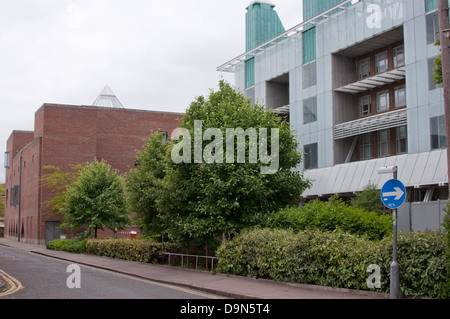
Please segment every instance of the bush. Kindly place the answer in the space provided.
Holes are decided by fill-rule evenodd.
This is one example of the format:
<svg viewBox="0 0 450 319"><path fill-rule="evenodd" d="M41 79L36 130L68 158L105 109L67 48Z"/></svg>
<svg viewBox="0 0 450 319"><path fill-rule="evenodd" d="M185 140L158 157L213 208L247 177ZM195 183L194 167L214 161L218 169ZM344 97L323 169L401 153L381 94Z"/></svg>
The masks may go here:
<svg viewBox="0 0 450 319"><path fill-rule="evenodd" d="M50 241L46 244L46 248L52 250L56 250L65 251L73 253L85 253L86 249L86 247L87 239L81 241L77 240L67 239L57 239L55 240Z"/></svg>
<svg viewBox="0 0 450 319"><path fill-rule="evenodd" d="M333 231L339 229L349 233L358 235L373 240L379 240L388 235L392 234L392 220L391 216L371 212L367 212L359 208L350 206L334 197L326 202L316 200L308 202L302 207L289 207L281 210L273 214L270 218L270 226L276 228L291 229L296 232L308 229L315 229L327 231Z"/></svg>
<svg viewBox="0 0 450 319"><path fill-rule="evenodd" d="M307 230L296 233L292 230L278 229L255 229L241 234L220 246L217 252L219 262L216 271L222 273L291 282L354 289L369 290L366 281L370 274L366 271L369 265L374 264L380 266L382 288L375 291L388 293L390 286L390 264L392 260L392 237L389 236L380 241L374 241L338 230L332 231ZM444 291L449 275L445 266L445 252L446 246L442 232L426 232L422 233L398 234L398 259L400 267L400 294L418 297L448 298Z"/></svg>
<svg viewBox="0 0 450 319"><path fill-rule="evenodd" d="M102 256L146 263L157 263L161 253L175 247L173 244L164 244L152 240L142 239L97 239L93 240L88 240L86 247L86 253L94 255Z"/></svg>

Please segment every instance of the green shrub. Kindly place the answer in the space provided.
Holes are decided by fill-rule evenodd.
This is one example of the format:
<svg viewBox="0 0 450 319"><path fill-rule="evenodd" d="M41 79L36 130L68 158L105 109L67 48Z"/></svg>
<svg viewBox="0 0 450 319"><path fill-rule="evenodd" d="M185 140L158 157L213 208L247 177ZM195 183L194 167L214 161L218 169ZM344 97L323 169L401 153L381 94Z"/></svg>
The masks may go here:
<svg viewBox="0 0 450 319"><path fill-rule="evenodd" d="M369 290L366 281L369 275L367 269L369 265L376 264L381 268L381 289L374 290L380 292L389 292L390 284L390 265L392 261L392 237L388 236L380 241L375 241L338 230L332 231L307 230L296 233L292 230L280 229L255 229L241 234L220 246L217 252L219 260L216 272L307 284L356 289ZM445 268L445 240L442 232L398 234L398 259L400 267L400 294L418 297L445 298L445 287L450 275Z"/></svg>
<svg viewBox="0 0 450 319"><path fill-rule="evenodd" d="M67 239L58 239L47 242L46 247L47 249L65 251L73 253L85 253L86 249L86 247L87 239L81 241L77 240Z"/></svg>
<svg viewBox="0 0 450 319"><path fill-rule="evenodd" d="M368 212L356 207L349 206L340 200L333 198L326 202L316 200L308 202L302 207L289 207L281 210L273 214L270 218L270 226L276 228L291 229L296 232L308 229L315 229L327 231L332 231L339 229L349 233L365 237L371 240L378 240L392 233L392 219L389 215L384 215L372 212Z"/></svg>
<svg viewBox="0 0 450 319"><path fill-rule="evenodd" d="M147 263L156 263L161 253L175 247L173 244L164 244L152 240L142 239L100 239L96 240L92 239L87 242L86 249L86 253L94 255L102 256L133 261L137 261Z"/></svg>

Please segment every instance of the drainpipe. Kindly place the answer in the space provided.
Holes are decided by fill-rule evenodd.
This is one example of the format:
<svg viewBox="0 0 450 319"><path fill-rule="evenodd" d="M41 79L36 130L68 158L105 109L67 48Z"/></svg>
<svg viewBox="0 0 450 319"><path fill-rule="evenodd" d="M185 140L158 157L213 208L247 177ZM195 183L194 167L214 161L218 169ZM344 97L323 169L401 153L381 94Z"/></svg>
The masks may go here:
<svg viewBox="0 0 450 319"><path fill-rule="evenodd" d="M21 192L22 174L22 154L21 152L20 158L19 177L19 198L18 205L19 203L18 216L18 242L20 242L21 238Z"/></svg>

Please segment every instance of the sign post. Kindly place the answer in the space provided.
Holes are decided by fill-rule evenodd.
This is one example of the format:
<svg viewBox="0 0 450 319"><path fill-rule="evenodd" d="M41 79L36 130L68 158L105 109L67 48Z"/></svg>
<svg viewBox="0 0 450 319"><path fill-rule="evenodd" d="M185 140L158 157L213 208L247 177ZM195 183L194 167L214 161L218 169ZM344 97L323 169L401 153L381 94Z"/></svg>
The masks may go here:
<svg viewBox="0 0 450 319"><path fill-rule="evenodd" d="M393 178L385 183L381 191L381 200L386 207L392 210L393 220L393 260L391 264L390 299L398 299L399 295L399 265L397 259L397 222L398 218L397 214L397 210L404 202L406 198L406 188L397 178L397 166L390 167L384 167L379 169L378 174L393 173Z"/></svg>

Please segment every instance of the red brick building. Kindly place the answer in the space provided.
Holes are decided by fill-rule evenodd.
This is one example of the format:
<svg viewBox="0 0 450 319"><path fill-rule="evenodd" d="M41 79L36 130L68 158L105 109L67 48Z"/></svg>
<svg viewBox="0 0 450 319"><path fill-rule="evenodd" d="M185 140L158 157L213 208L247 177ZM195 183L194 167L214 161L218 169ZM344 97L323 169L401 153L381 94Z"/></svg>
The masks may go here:
<svg viewBox="0 0 450 319"><path fill-rule="evenodd" d="M13 131L7 142L7 150L5 158L6 180L5 237L35 244L42 244L54 238L59 238L61 231L58 227L63 217L50 214L43 203L52 198L53 194L41 185L40 178L49 171L44 171L44 166L51 165L58 166L64 171L70 171L73 164L92 162L95 158L106 162L123 174L135 165L136 151L141 149L152 132L166 132L170 134L178 126L183 114L129 109L114 107L83 106L44 104L35 114L35 131Z"/></svg>

